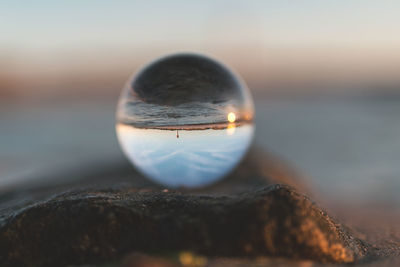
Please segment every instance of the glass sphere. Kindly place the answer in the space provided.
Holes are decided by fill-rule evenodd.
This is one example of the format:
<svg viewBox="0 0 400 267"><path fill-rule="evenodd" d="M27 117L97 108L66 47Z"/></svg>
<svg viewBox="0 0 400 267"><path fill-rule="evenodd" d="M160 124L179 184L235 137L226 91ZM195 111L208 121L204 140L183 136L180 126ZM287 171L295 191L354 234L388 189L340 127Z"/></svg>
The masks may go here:
<svg viewBox="0 0 400 267"><path fill-rule="evenodd" d="M205 56L194 54L176 54L159 59L146 66L127 82L123 90L118 103L116 129L118 139L124 153L137 169L153 181L168 187L198 187L207 185L217 181L230 172L240 161L250 145L253 136L254 128L253 122L254 112L253 102L249 90L241 78L219 62Z"/></svg>

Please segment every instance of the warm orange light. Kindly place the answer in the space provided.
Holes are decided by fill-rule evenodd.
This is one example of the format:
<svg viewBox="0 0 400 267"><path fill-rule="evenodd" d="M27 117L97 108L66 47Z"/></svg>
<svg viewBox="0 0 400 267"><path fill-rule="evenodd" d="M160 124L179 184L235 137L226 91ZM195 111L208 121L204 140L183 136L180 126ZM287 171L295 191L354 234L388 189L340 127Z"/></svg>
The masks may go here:
<svg viewBox="0 0 400 267"><path fill-rule="evenodd" d="M234 123L236 119L236 117L235 113L231 112L230 112L227 117L227 118L230 123Z"/></svg>
<svg viewBox="0 0 400 267"><path fill-rule="evenodd" d="M230 136L234 134L235 133L235 129L236 127L234 123L229 123L226 129L227 134Z"/></svg>

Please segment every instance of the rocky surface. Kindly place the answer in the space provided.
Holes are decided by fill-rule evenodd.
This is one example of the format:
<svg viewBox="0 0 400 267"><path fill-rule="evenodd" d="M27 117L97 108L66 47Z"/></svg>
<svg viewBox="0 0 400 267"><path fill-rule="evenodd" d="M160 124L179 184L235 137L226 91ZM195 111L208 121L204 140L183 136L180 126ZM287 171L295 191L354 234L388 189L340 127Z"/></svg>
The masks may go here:
<svg viewBox="0 0 400 267"><path fill-rule="evenodd" d="M145 262L160 266L175 266L176 262L170 260L170 255L186 250L201 256L197 266L203 266L208 262L203 259L229 258L241 258L238 262L248 266L248 260L257 267L260 258L267 258L265 265L271 264L271 260L277 257L295 260L308 260L319 263L346 263L365 262L383 255L392 255L394 251L369 244L330 216L301 192L307 192L307 187L302 186L301 179L281 163L264 154L253 151L239 168L226 179L211 187L193 191L181 190L175 191L167 190L143 181L141 176L124 168L114 173L115 177L129 177L131 181L127 182L120 178L117 184L100 180L98 185L87 183L84 190L75 184L75 189L70 185L58 186L56 190L45 190L46 194L38 194L29 201L15 201L6 208L1 208L0 227L0 266L62 266L72 264L103 264L107 262L128 262L128 266L137 266ZM163 256L145 256L149 253ZM178 264L186 265L182 258ZM192 253L186 259L193 259Z"/></svg>

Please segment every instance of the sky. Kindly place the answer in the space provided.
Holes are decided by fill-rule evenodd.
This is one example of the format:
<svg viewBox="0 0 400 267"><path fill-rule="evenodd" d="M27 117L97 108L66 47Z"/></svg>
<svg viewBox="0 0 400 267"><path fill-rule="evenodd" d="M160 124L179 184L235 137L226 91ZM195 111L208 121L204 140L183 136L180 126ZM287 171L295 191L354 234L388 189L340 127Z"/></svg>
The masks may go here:
<svg viewBox="0 0 400 267"><path fill-rule="evenodd" d="M97 45L108 45L147 44L153 42L180 43L208 43L210 36L218 42L236 41L241 42L270 42L275 45L328 43L349 45L398 45L400 41L398 31L400 24L400 1L375 1L371 0L357 1L154 1L15 1L3 0L1 11L1 41L6 46L15 46L24 49L59 49L66 46Z"/></svg>
<svg viewBox="0 0 400 267"><path fill-rule="evenodd" d="M220 130L179 131L179 138L176 137L175 131L147 129L141 129L121 124L117 124L117 133L119 141L124 152L131 162L135 164L141 172L159 183L173 187L185 186L190 187L203 186L216 181L228 173L240 160L247 150L252 139L254 129L253 125L248 124L238 127L229 128Z"/></svg>
<svg viewBox="0 0 400 267"><path fill-rule="evenodd" d="M209 54L231 65L259 88L270 80L264 79L265 71L272 76L272 84L278 84L285 80L292 80L294 84L327 76L332 79L349 81L348 76L371 82L371 74L378 83L383 81L398 82L396 69L400 64L400 2L394 0L314 1L310 0L290 1L176 1L35 1L1 0L0 21L0 66L5 74L17 74L26 78L39 80L65 71L78 72L86 76L108 73L112 76L123 76L150 60L170 52L191 51Z"/></svg>

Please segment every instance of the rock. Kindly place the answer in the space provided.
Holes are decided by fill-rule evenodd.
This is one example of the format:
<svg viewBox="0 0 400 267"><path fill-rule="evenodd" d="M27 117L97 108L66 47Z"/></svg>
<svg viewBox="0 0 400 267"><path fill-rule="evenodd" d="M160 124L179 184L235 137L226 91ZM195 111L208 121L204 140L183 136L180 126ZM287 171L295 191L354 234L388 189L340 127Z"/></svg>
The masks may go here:
<svg viewBox="0 0 400 267"><path fill-rule="evenodd" d="M0 257L2 265L27 266L60 266L68 264L97 263L118 259L130 252L163 252L188 250L208 256L278 256L290 258L309 259L321 262L349 263L362 259L366 254L367 245L352 236L349 231L336 222L307 198L291 187L277 184L262 189L236 195L218 196L174 192L159 190L142 190L134 188L128 188L97 190L87 190L65 193L44 202L25 207L7 219L0 228Z"/></svg>
<svg viewBox="0 0 400 267"><path fill-rule="evenodd" d="M288 165L272 156L253 148L236 170L225 179L211 186L194 190L181 189L175 191L167 190L151 182L132 169L128 163L98 164L91 168L56 173L53 180L50 174L42 180L47 183L37 183L3 192L0 197L0 266L61 266L73 264L101 264L116 263L131 266L149 266L178 266L183 263L178 260L185 251L198 255L202 262L206 256L208 266L258 266L262 265L285 266L294 263L314 262L325 263L362 263L400 253L394 242L379 243L381 239L362 239L370 237L350 230L328 215L304 194L312 195L312 191L301 176ZM54 179L58 182L50 184Z"/></svg>

